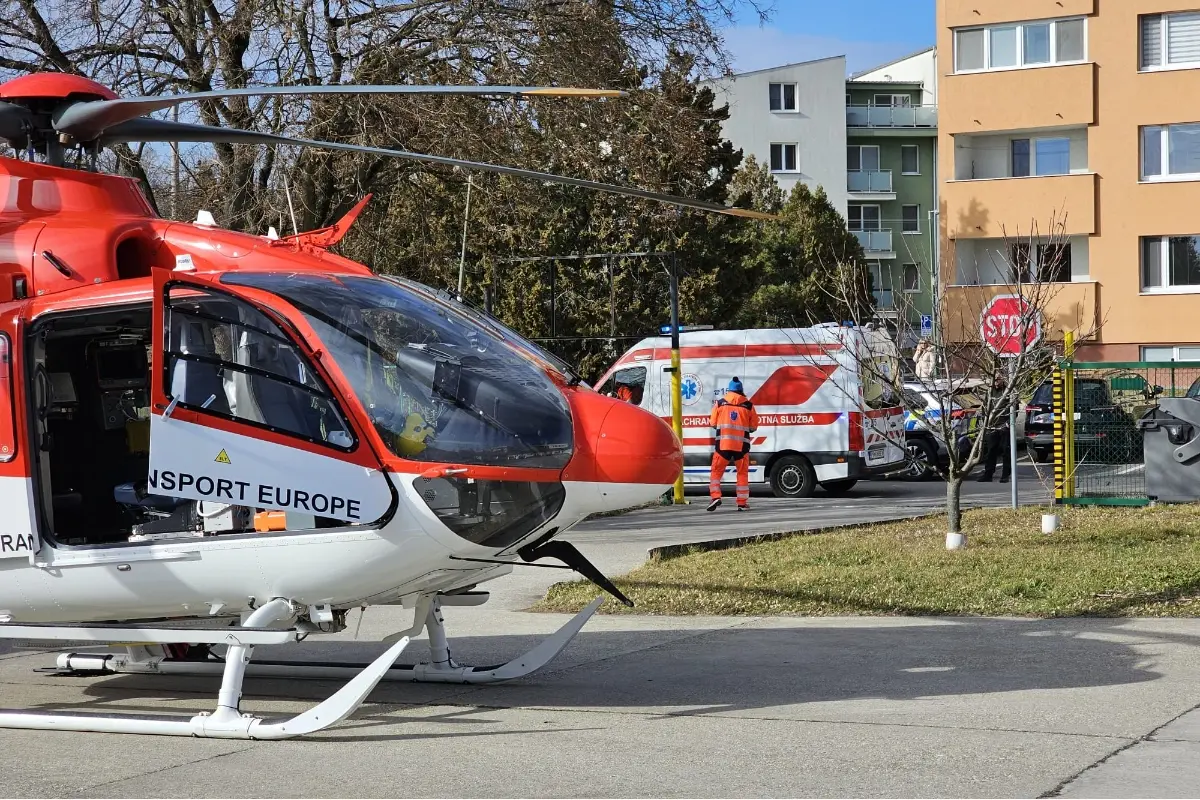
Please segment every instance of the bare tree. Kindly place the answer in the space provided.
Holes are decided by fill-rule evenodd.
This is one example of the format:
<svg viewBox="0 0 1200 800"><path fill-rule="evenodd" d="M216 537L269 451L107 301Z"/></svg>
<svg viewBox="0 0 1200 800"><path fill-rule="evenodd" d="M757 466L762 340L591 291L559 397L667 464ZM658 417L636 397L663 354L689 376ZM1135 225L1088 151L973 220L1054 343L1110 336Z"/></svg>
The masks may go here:
<svg viewBox="0 0 1200 800"><path fill-rule="evenodd" d="M744 8L764 15L754 0L411 0L103 0L0 0L0 80L27 72L54 71L88 76L126 95L198 92L265 84L314 85L353 83L548 83L567 84L614 83L614 74L637 77L639 66L666 59L670 52L687 54L704 73L728 69L718 27ZM316 100L235 97L205 101L183 113L205 124L320 138L368 136L372 142L477 157L511 156L481 122L494 112L434 97ZM186 148L188 183L206 204L215 200L222 225L259 232L277 217L276 173L286 168L304 228L326 223L340 211L338 198L372 191L386 160L321 153L297 157L278 146L217 145ZM170 176L147 159L154 148L113 146L120 168L143 182L152 201L171 185Z"/></svg>
<svg viewBox="0 0 1200 800"><path fill-rule="evenodd" d="M1043 230L1035 220L1025 233L1003 231L1002 240L973 240L964 246L952 239L941 258L956 271L958 285L940 286L931 274L933 332L929 338L935 366L933 376L915 378L936 400L933 409L919 393L903 391L899 376L880 371L881 359L856 359L859 370L876 381L893 383L896 403L927 426L947 449L946 466L935 465L946 484L947 548L958 549L967 543L962 527L961 483L986 456L990 435L1006 427L1011 412L1049 376L1059 352L1058 331L1072 330L1078 342L1093 336L1099 325L1086 311L1067 308L1058 299L1070 277L1069 244L1064 217L1056 213ZM920 340L919 313L912 294L897 292L895 337L898 342ZM1017 316L992 323L994 330L982 331L981 315L994 298L1005 295L1022 298ZM830 276L841 279L827 286L837 298L851 296L860 280L852 270L832 270ZM986 338L1008 337L1010 353L1002 358L985 345ZM852 320L858 325L879 325L875 315ZM962 395L973 395L975 404L964 403ZM1032 332L1040 330L1042 335L1035 340ZM913 262L933 263L927 257Z"/></svg>

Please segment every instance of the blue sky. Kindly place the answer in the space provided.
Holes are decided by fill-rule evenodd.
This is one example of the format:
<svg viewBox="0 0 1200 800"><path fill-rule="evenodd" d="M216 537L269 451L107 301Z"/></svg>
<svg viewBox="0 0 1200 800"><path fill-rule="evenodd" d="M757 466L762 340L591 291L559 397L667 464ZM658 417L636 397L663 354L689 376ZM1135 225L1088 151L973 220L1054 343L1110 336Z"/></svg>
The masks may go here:
<svg viewBox="0 0 1200 800"><path fill-rule="evenodd" d="M752 14L743 13L738 23L722 32L732 57L734 71L741 72L836 55L846 55L849 73L861 71L933 45L934 41L934 0L774 0L769 20L761 27Z"/></svg>

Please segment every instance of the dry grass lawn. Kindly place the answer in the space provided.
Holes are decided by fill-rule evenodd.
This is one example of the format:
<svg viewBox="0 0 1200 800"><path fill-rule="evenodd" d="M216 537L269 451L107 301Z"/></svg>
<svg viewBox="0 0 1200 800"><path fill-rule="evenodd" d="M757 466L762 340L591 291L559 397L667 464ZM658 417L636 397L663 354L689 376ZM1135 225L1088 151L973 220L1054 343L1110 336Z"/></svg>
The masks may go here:
<svg viewBox="0 0 1200 800"><path fill-rule="evenodd" d="M610 600L601 608L602 612L671 615L917 615L1062 616L1200 616L1200 506L1162 506L1153 508L1064 508L1059 531L1049 536L1040 533L1041 508L970 511L963 517L969 548L954 553L944 550L944 519L939 517L794 537L714 552L700 552L648 564L614 581L637 605L629 610ZM589 583L579 581L555 584L535 611L576 611L600 592Z"/></svg>

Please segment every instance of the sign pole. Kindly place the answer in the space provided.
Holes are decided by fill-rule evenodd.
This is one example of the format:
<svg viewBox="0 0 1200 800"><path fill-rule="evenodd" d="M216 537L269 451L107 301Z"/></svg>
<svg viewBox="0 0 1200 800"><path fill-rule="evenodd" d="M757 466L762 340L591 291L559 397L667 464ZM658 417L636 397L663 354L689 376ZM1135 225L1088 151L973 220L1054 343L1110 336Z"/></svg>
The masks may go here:
<svg viewBox="0 0 1200 800"><path fill-rule="evenodd" d="M1008 387L1011 394L1009 413L1011 479L1011 506L1014 510L1018 508L1019 502L1016 423L1017 405L1017 398L1014 386L1016 379L1016 363L1014 358L1009 358L1009 380Z"/></svg>
<svg viewBox="0 0 1200 800"><path fill-rule="evenodd" d="M682 384L679 330L679 310L677 257L674 251L671 255L670 274L671 347L671 389L672 427L681 442L683 437L682 414ZM683 475L681 471L674 485L674 504L680 505L685 503Z"/></svg>

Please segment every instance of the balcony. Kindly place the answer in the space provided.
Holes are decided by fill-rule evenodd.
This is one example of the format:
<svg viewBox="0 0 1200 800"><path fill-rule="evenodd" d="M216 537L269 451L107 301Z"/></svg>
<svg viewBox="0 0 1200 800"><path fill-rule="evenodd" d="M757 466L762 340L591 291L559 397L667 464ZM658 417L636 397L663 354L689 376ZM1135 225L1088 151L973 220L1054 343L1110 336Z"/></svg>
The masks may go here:
<svg viewBox="0 0 1200 800"><path fill-rule="evenodd" d="M929 105L925 106L847 106L847 126L853 128L908 129L935 129L938 123L937 106Z"/></svg>
<svg viewBox="0 0 1200 800"><path fill-rule="evenodd" d="M1011 237L1018 235L1028 236L1035 224L1045 235L1053 224L1063 226L1056 232L1068 235L1090 235L1096 233L1096 176L1093 172L1063 175L979 180L947 181L942 187L943 215L947 233L950 239Z"/></svg>
<svg viewBox="0 0 1200 800"><path fill-rule="evenodd" d="M892 246L892 232L889 228L882 230L860 230L852 232L859 240L868 256L881 259L896 258Z"/></svg>
<svg viewBox="0 0 1200 800"><path fill-rule="evenodd" d="M939 131L952 134L976 134L995 131L1090 125L1096 122L1095 64L1086 63L1074 65L948 75L941 81Z"/></svg>
<svg viewBox="0 0 1200 800"><path fill-rule="evenodd" d="M1062 340L1064 331L1073 331L1078 335L1088 335L1094 333L1100 320L1097 315L1099 286L1096 282L1080 282L1041 284L1035 291L1044 298L1043 336L1050 341ZM949 341L957 343L978 342L980 337L980 314L991 298L1001 294L1011 294L1014 290L1014 286L1006 285L948 286L945 291L946 315L946 330Z"/></svg>
<svg viewBox="0 0 1200 800"><path fill-rule="evenodd" d="M847 182L848 190L854 200L895 200L896 196L893 186L891 170L848 170L847 175Z"/></svg>

